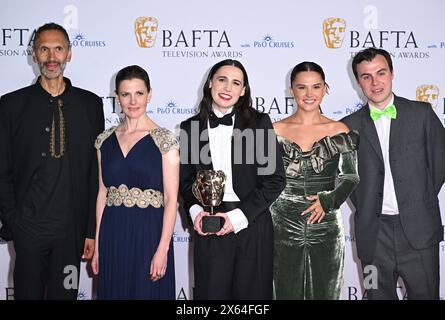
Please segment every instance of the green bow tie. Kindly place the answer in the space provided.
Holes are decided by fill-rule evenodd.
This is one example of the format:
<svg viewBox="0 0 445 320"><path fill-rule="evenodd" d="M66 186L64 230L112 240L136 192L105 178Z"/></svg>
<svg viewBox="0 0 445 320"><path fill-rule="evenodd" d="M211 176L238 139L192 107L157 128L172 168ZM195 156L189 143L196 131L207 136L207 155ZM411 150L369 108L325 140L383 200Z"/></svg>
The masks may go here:
<svg viewBox="0 0 445 320"><path fill-rule="evenodd" d="M393 105L389 105L391 106L387 106L384 110L373 108L370 109L370 115L373 121L377 121L382 115L384 115L391 119L396 119L397 113L396 107Z"/></svg>

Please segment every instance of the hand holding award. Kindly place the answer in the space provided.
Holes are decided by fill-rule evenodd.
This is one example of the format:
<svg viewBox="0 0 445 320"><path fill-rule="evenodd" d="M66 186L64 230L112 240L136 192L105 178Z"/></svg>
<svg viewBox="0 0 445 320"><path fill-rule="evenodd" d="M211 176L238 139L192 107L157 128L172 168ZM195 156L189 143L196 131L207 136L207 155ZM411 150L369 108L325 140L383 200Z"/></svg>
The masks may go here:
<svg viewBox="0 0 445 320"><path fill-rule="evenodd" d="M203 207L210 207L210 216L204 216L202 220L202 231L206 233L215 233L219 231L224 224L224 218L214 215L213 208L220 205L224 195L226 176L223 171L219 170L218 171L212 170L202 170L197 173L196 180L191 188L193 193Z"/></svg>

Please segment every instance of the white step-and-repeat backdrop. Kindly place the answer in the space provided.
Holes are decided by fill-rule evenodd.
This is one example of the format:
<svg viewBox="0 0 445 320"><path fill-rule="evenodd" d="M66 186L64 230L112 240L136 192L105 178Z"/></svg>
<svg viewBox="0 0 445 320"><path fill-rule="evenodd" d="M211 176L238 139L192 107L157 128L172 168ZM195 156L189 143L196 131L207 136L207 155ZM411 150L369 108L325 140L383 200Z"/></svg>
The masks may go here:
<svg viewBox="0 0 445 320"><path fill-rule="evenodd" d="M115 100L113 83L117 71L126 65L137 64L148 70L153 85L153 97L148 109L149 115L160 125L175 131L180 122L194 114L201 95L201 87L210 66L225 58L239 59L245 66L250 77L254 105L258 110L269 113L274 122L293 113L293 101L288 92L290 72L294 65L304 60L315 61L323 67L331 89L322 106L323 112L336 120L361 108L363 99L350 70L351 57L364 47L382 47L392 54L395 70L394 93L410 98L429 101L444 125L445 62L445 2L440 0L415 1L411 0L299 1L281 0L269 1L257 0L245 1L169 0L155 1L137 0L123 1L42 0L38 1L14 0L3 3L0 12L0 95L33 83L39 73L31 58L30 41L36 28L47 22L61 23L68 31L72 42L73 57L64 74L72 80L73 85L91 90L103 98L107 128L120 122L121 113ZM177 299L193 299L193 263L192 240L185 219L178 213L174 236ZM360 277L360 265L356 253L351 211L348 204L342 206L346 235L345 278L342 299L363 299L363 292ZM0 243L0 299L13 299L13 283L14 251L12 243ZM82 263L79 299L94 299L93 280L87 264ZM441 298L445 298L445 246L442 241L440 248L441 266ZM445 190L440 193L442 211L445 218ZM405 291L401 288L399 294L402 299Z"/></svg>

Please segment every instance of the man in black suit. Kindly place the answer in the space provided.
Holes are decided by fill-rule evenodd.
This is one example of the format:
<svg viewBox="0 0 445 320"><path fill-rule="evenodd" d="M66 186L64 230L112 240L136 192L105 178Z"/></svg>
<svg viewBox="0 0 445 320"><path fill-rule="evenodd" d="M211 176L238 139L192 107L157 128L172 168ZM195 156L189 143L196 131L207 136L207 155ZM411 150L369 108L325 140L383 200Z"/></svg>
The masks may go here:
<svg viewBox="0 0 445 320"><path fill-rule="evenodd" d="M183 198L185 210L190 214L196 232L194 238L194 299L272 299L273 229L269 207L285 187L284 169L279 146L269 117L254 110L251 106L250 87L245 69L238 61L228 59L215 64L210 71L203 89L203 98L199 107L199 114L181 123L180 150L181 157L180 176L180 193ZM196 174L202 170L222 170L227 177L223 202L214 210L223 220L223 227L214 233L202 231L202 220L210 210L202 207L192 192L192 186L196 179Z"/></svg>
<svg viewBox="0 0 445 320"><path fill-rule="evenodd" d="M95 205L98 188L97 157L94 148L95 137L104 130L104 118L101 98L91 92L72 86L70 80L63 77L63 72L72 55L68 34L64 28L54 23L48 23L36 30L33 48L33 60L38 64L41 74L35 84L4 95L0 100L0 204L2 227L0 237L13 241L16 254L14 274L15 299L77 299L81 255L86 259L91 259L94 249L95 223Z"/></svg>
<svg viewBox="0 0 445 320"><path fill-rule="evenodd" d="M356 208L355 219L355 230L358 254L364 269L365 285L369 299L397 299L396 289L399 276L403 279L409 299L439 299L439 242L443 240L443 230L438 199L438 194L445 180L445 130L429 103L413 101L392 94L393 67L390 54L382 49L368 48L361 51L353 58L352 66L355 77L364 94L368 99L368 103L360 110L342 120L350 129L359 131L361 140L358 152L358 164L360 183L350 198ZM376 275L378 282L372 281Z"/></svg>

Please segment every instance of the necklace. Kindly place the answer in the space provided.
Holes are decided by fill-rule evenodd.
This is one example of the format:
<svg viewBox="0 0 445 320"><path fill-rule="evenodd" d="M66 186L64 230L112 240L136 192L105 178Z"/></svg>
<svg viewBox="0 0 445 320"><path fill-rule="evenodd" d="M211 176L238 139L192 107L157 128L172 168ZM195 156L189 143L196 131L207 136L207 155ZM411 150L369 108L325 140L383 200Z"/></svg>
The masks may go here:
<svg viewBox="0 0 445 320"><path fill-rule="evenodd" d="M50 151L51 157L56 158L60 158L64 155L65 151L65 122L63 112L63 100L59 97L56 102L56 107L57 109L53 111L52 124L51 128L50 141ZM58 153L56 150L56 127L55 114L58 110L59 120L58 118L59 128L59 136ZM64 82L62 82L61 86L58 90L58 92L55 98L59 96L64 86Z"/></svg>
<svg viewBox="0 0 445 320"><path fill-rule="evenodd" d="M49 93L52 97L58 97L64 89L65 87L65 83L63 79L62 80L62 81L58 83L57 88L57 89L53 95L52 91L50 89L50 85L49 87L48 82L43 82L41 78L40 83L43 89Z"/></svg>

